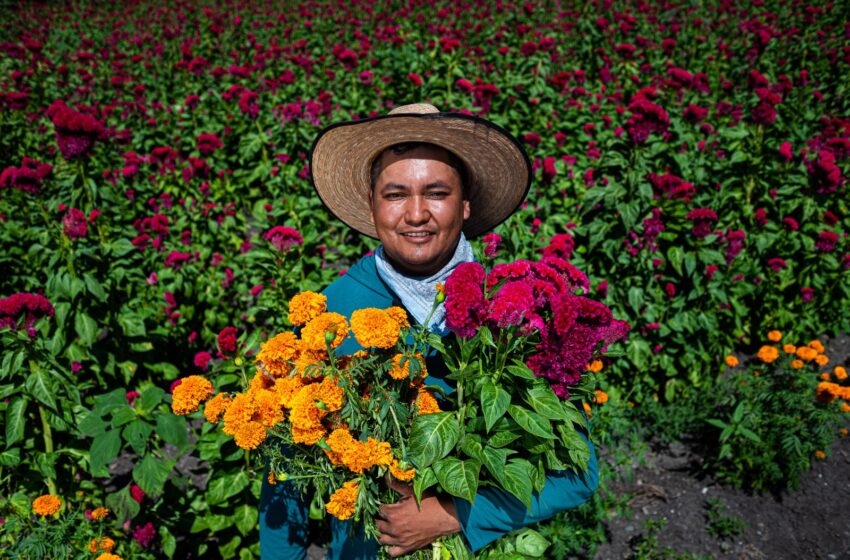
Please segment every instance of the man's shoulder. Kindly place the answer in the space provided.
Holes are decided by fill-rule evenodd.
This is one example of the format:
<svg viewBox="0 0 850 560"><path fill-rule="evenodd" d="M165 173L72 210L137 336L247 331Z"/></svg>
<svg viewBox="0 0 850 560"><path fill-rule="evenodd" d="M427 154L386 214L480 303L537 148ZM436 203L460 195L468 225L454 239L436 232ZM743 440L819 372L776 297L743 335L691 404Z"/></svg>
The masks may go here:
<svg viewBox="0 0 850 560"><path fill-rule="evenodd" d="M374 255L370 254L361 258L347 270L345 274L330 284L323 292L327 299L328 310L348 316L354 310L366 307L377 307L381 308L390 306L394 296L378 275Z"/></svg>

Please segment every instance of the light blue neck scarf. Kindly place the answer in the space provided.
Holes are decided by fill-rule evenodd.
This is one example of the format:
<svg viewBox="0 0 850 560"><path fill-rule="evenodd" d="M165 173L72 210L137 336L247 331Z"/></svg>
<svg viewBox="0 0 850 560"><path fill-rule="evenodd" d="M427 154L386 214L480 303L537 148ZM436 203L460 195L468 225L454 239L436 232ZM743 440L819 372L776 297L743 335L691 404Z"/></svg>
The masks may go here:
<svg viewBox="0 0 850 560"><path fill-rule="evenodd" d="M445 281L456 266L461 263L474 261L474 253L471 245L462 232L452 259L443 268L433 275L425 277L419 276L409 276L397 271L387 259L381 245L374 251L378 275L392 290L398 296L405 307L420 325L426 326L433 332L441 336L447 335L450 330L446 327L444 303L439 305L429 320L428 325L424 325L437 294L436 285Z"/></svg>

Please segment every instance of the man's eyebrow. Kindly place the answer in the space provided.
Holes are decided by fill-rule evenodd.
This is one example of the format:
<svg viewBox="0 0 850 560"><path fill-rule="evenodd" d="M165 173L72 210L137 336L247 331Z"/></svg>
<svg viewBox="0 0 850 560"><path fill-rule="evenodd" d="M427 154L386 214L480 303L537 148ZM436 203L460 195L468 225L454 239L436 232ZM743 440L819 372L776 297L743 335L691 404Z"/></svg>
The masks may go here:
<svg viewBox="0 0 850 560"><path fill-rule="evenodd" d="M408 190L412 187L404 184L391 182L384 185L380 188L380 192L395 190ZM450 189L451 185L443 181L439 180L430 183L424 186L424 190Z"/></svg>

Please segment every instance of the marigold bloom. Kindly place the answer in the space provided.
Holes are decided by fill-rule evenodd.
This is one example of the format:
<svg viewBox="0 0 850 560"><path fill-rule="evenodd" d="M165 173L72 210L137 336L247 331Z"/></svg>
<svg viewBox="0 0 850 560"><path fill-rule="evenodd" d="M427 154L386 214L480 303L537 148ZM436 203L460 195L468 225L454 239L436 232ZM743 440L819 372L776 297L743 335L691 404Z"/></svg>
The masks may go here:
<svg viewBox="0 0 850 560"><path fill-rule="evenodd" d="M330 377L325 377L317 386L315 390L315 395L316 399L322 402L329 412L339 411L342 407L344 398L344 390Z"/></svg>
<svg viewBox="0 0 850 560"><path fill-rule="evenodd" d="M776 360L779 356L778 350L774 346L765 345L760 348L757 354L757 357L766 363L771 363Z"/></svg>
<svg viewBox="0 0 850 560"><path fill-rule="evenodd" d="M343 484L343 487L335 491L326 505L326 509L328 513L341 520L349 519L354 514L358 493L358 481L350 481Z"/></svg>
<svg viewBox="0 0 850 560"><path fill-rule="evenodd" d="M384 310L373 308L365 308L354 311L351 316L351 328L358 343L365 348L374 347L384 349L389 349L396 345L400 334L400 326L397 319Z"/></svg>
<svg viewBox="0 0 850 560"><path fill-rule="evenodd" d="M290 422L292 423L293 427L297 427L302 430L312 429L320 425L322 418L328 413L317 406L318 384L309 384L300 389L291 402Z"/></svg>
<svg viewBox="0 0 850 560"><path fill-rule="evenodd" d="M596 373L600 372L603 368L603 362L600 360L593 360L588 364L587 369L591 372Z"/></svg>
<svg viewBox="0 0 850 560"><path fill-rule="evenodd" d="M259 420L256 409L256 405L251 395L243 393L236 395L224 413L222 430L225 434L233 436L238 447L245 449L254 449L266 439L266 429Z"/></svg>
<svg viewBox="0 0 850 560"><path fill-rule="evenodd" d="M840 407L841 411L845 413L850 413L850 405L846 402L841 402Z"/></svg>
<svg viewBox="0 0 850 560"><path fill-rule="evenodd" d="M110 552L113 550L115 544L114 540L108 537L100 537L92 539L88 545L88 549L91 553L95 553L99 551Z"/></svg>
<svg viewBox="0 0 850 560"><path fill-rule="evenodd" d="M418 414L423 415L441 412L439 404L434 395L430 390L420 387L418 393Z"/></svg>
<svg viewBox="0 0 850 560"><path fill-rule="evenodd" d="M835 366L833 373L838 381L842 381L847 380L848 376L845 368L841 366Z"/></svg>
<svg viewBox="0 0 850 560"><path fill-rule="evenodd" d="M274 470L270 470L268 475L267 477L267 481L269 485L276 485L277 481L276 477L275 472Z"/></svg>
<svg viewBox="0 0 850 560"><path fill-rule="evenodd" d="M104 552L95 558L95 560L124 560L120 556L106 552Z"/></svg>
<svg viewBox="0 0 850 560"><path fill-rule="evenodd" d="M410 481L414 478L416 473L416 469L412 467L406 470L401 468L399 461L394 459L390 465L389 470L392 476L398 480L406 482Z"/></svg>
<svg viewBox="0 0 850 560"><path fill-rule="evenodd" d="M825 372L825 373L820 374L819 379L823 381L829 381L831 377L830 378L830 374Z"/></svg>
<svg viewBox="0 0 850 560"><path fill-rule="evenodd" d="M786 353L790 354L794 354L796 352L797 348L792 344L785 344L783 347L783 351Z"/></svg>
<svg viewBox="0 0 850 560"><path fill-rule="evenodd" d="M587 416L591 416L592 415L592 411L591 407L588 403L583 401L582 406L584 411Z"/></svg>
<svg viewBox="0 0 850 560"><path fill-rule="evenodd" d="M306 381L298 375L291 375L291 376L277 379L273 390L278 394L280 405L286 408L291 408L292 400L299 391L306 385Z"/></svg>
<svg viewBox="0 0 850 560"><path fill-rule="evenodd" d="M819 353L815 350L807 346L803 346L798 348L796 352L796 356L801 359L805 361L810 361L814 359Z"/></svg>
<svg viewBox="0 0 850 560"><path fill-rule="evenodd" d="M823 354L819 354L815 357L815 361L818 366L825 366L829 361L829 357Z"/></svg>
<svg viewBox="0 0 850 560"><path fill-rule="evenodd" d="M400 307L394 306L385 310L388 315L394 319L399 326L400 329L405 329L410 327L406 310Z"/></svg>
<svg viewBox="0 0 850 560"><path fill-rule="evenodd" d="M291 369L289 363L293 361L297 358L299 349L299 341L297 337L294 333L288 331L279 334L272 338L262 345L260 352L256 355L256 361L262 363L268 373L275 377L283 377L289 374Z"/></svg>
<svg viewBox="0 0 850 560"><path fill-rule="evenodd" d="M815 455L816 459L820 460L824 460L826 458L826 454L822 451L821 450L817 450L816 452L815 450Z"/></svg>
<svg viewBox="0 0 850 560"><path fill-rule="evenodd" d="M817 385L816 392L816 398L821 402L830 403L836 400L840 391L840 386L834 383L828 382L821 382Z"/></svg>
<svg viewBox="0 0 850 560"><path fill-rule="evenodd" d="M411 374L411 361L414 359L418 360L420 365L419 378L424 378L427 374L425 362L422 356L417 354L415 357L406 356L402 354L396 354L391 361L392 366L388 373L393 379L400 380L408 379ZM402 367L402 360L404 360L404 364Z"/></svg>
<svg viewBox="0 0 850 560"><path fill-rule="evenodd" d="M819 353L823 353L825 351L825 347L823 345L819 340L816 339L809 342L808 346L813 349Z"/></svg>
<svg viewBox="0 0 850 560"><path fill-rule="evenodd" d="M794 359L791 363L791 367L794 369L799 369L803 368L805 364L804 363L803 361L798 359Z"/></svg>
<svg viewBox="0 0 850 560"><path fill-rule="evenodd" d="M305 350L323 355L326 351L327 344L325 337L325 332L332 332L336 334L330 345L333 349L342 344L349 332L349 326L344 316L337 313L329 312L325 312L310 320L303 328L301 334L301 346L302 352Z"/></svg>
<svg viewBox="0 0 850 560"><path fill-rule="evenodd" d="M304 429L293 426L291 430L293 442L308 445L314 445L320 441L326 435L326 431L322 425L316 425Z"/></svg>
<svg viewBox="0 0 850 560"><path fill-rule="evenodd" d="M207 402L204 408L204 415L207 421L211 423L215 423L219 422L233 399L226 393L217 393L211 400Z"/></svg>
<svg viewBox="0 0 850 560"><path fill-rule="evenodd" d="M601 390L597 389L594 391L595 395L593 401L596 404L604 404L608 402L609 398L608 394Z"/></svg>
<svg viewBox="0 0 850 560"><path fill-rule="evenodd" d="M293 325L302 326L321 314L326 312L327 306L327 298L322 294L309 291L305 291L295 295L289 302L289 320Z"/></svg>
<svg viewBox="0 0 850 560"><path fill-rule="evenodd" d="M186 415L194 412L198 410L200 403L210 398L213 393L213 386L211 382L202 376L197 375L193 375L181 379L181 383L174 389L172 397L172 409L175 414L180 415Z"/></svg>
<svg viewBox="0 0 850 560"><path fill-rule="evenodd" d="M729 355L725 357L725 362L728 367L735 367L739 365L739 361L738 358L732 355Z"/></svg>
<svg viewBox="0 0 850 560"><path fill-rule="evenodd" d="M106 518L110 511L108 508L103 507L99 507L95 509L91 512L92 518L96 521L100 521Z"/></svg>
<svg viewBox="0 0 850 560"><path fill-rule="evenodd" d="M42 495L35 499L32 504L32 509L33 513L42 516L52 515L58 512L62 504L61 500L57 496L49 495Z"/></svg>
<svg viewBox="0 0 850 560"><path fill-rule="evenodd" d="M838 434L842 437L847 437L850 432L847 428L841 428L838 430Z"/></svg>
<svg viewBox="0 0 850 560"><path fill-rule="evenodd" d="M777 330L773 330L768 333L767 337L769 341L774 342L779 342L782 338L782 333Z"/></svg>

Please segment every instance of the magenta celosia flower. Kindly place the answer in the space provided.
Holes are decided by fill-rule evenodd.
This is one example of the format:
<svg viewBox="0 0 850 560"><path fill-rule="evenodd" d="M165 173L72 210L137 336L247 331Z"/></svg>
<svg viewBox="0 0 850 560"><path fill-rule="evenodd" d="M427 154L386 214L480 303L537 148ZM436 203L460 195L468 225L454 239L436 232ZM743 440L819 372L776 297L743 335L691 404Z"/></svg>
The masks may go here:
<svg viewBox="0 0 850 560"><path fill-rule="evenodd" d="M141 504L146 494L139 486L134 483L130 485L130 492L131 496L137 503Z"/></svg>
<svg viewBox="0 0 850 560"><path fill-rule="evenodd" d="M133 537L141 548L147 548L155 537L156 531L151 521L144 524L146 525L138 526L133 530Z"/></svg>
<svg viewBox="0 0 850 560"><path fill-rule="evenodd" d="M9 167L4 169L0 175L0 189L11 188L31 193L36 194L40 191L43 182L52 170L52 165L41 163L28 157L24 157L20 167Z"/></svg>
<svg viewBox="0 0 850 560"><path fill-rule="evenodd" d="M839 167L836 164L835 157L832 152L825 150L819 150L817 159L813 160L808 160L806 164L809 174L810 182L819 194L830 194L839 188L844 183L844 178Z"/></svg>
<svg viewBox="0 0 850 560"><path fill-rule="evenodd" d="M42 317L54 317L54 306L42 295L21 292L12 295L7 298L0 298L0 329L7 328L15 329L24 328L32 339L35 335L34 323Z"/></svg>
<svg viewBox="0 0 850 560"><path fill-rule="evenodd" d="M445 287L446 301L445 299L446 324L449 329L461 337L467 338L474 335L481 323L484 306L484 300L483 289L485 274L483 267L479 263L471 262L469 263L462 263L455 268L446 280Z"/></svg>
<svg viewBox="0 0 850 560"><path fill-rule="evenodd" d="M493 258L499 254L499 248L502 242L502 237L496 233L490 233L483 236L482 240L485 244L484 253L486 257Z"/></svg>
<svg viewBox="0 0 850 560"><path fill-rule="evenodd" d="M798 222L794 218L790 217L783 218L783 224L787 230L792 231L798 231L799 227Z"/></svg>
<svg viewBox="0 0 850 560"><path fill-rule="evenodd" d="M133 390L126 392L125 397L126 402L129 406L134 407L134 403L136 399L138 399L141 395L140 391Z"/></svg>
<svg viewBox="0 0 850 560"><path fill-rule="evenodd" d="M807 303L813 299L814 295L814 290L809 287L803 287L800 291L801 295L801 299L803 303Z"/></svg>
<svg viewBox="0 0 850 560"><path fill-rule="evenodd" d="M757 224L762 227L768 224L769 220L768 221L766 210L763 208L757 208L754 213L754 219Z"/></svg>
<svg viewBox="0 0 850 560"><path fill-rule="evenodd" d="M555 257L566 260L571 260L575 247L575 242L572 236L568 233L561 233L553 236L547 246L542 249L542 253L544 257Z"/></svg>
<svg viewBox="0 0 850 560"><path fill-rule="evenodd" d="M664 290L668 298L672 299L676 294L676 286L671 282L667 282L664 286Z"/></svg>
<svg viewBox="0 0 850 560"><path fill-rule="evenodd" d="M708 114L708 109L694 104L689 104L683 113L683 117L689 122L695 124L705 120Z"/></svg>
<svg viewBox="0 0 850 560"><path fill-rule="evenodd" d="M346 71L352 71L356 68L358 60L357 54L352 50L347 48L337 51L335 55L338 61L342 64Z"/></svg>
<svg viewBox="0 0 850 560"><path fill-rule="evenodd" d="M66 236L73 241L86 236L88 228L87 218L83 212L76 208L69 208L62 220L63 232Z"/></svg>
<svg viewBox="0 0 850 560"><path fill-rule="evenodd" d="M198 149L202 155L206 157L210 155L223 146L221 139L216 134L208 133L203 133L198 136L197 145Z"/></svg>
<svg viewBox="0 0 850 560"><path fill-rule="evenodd" d="M534 295L531 286L524 282L515 281L504 284L489 301L486 313L486 321L500 328L506 328L510 326L518 326L533 313Z"/></svg>
<svg viewBox="0 0 850 560"><path fill-rule="evenodd" d="M696 190L693 184L682 179L672 174L667 174L659 175L651 173L646 176L652 185L655 196L663 196L668 199L678 199L690 202L691 198L696 194Z"/></svg>
<svg viewBox="0 0 850 560"><path fill-rule="evenodd" d="M411 72L407 76L409 80L415 87L419 87L423 85L423 80L421 76L419 74Z"/></svg>
<svg viewBox="0 0 850 560"><path fill-rule="evenodd" d="M774 272L778 272L786 268L787 268L787 264L785 260L781 258L776 257L768 260L767 263L768 267Z"/></svg>
<svg viewBox="0 0 850 560"><path fill-rule="evenodd" d="M726 232L726 240L727 244L726 251L726 257L727 265L731 264L734 260L741 252L743 249L746 238L746 233L742 230L734 230Z"/></svg>
<svg viewBox="0 0 850 560"><path fill-rule="evenodd" d="M190 260L192 256L191 253L173 250L167 255L164 263L167 268L171 268L178 269L184 264Z"/></svg>
<svg viewBox="0 0 850 560"><path fill-rule="evenodd" d="M67 106L63 100L56 100L47 110L47 115L53 123L58 145L63 158L70 160L88 157L96 141L105 134L105 127L93 116L76 111Z"/></svg>
<svg viewBox="0 0 850 560"><path fill-rule="evenodd" d="M300 233L293 228L286 226L276 226L264 234L264 236L278 252L286 252L293 246L299 246L303 243L303 239Z"/></svg>
<svg viewBox="0 0 850 560"><path fill-rule="evenodd" d="M823 252L829 252L834 250L839 238L839 236L834 232L826 230L819 233L815 244L816 250Z"/></svg>
<svg viewBox="0 0 850 560"><path fill-rule="evenodd" d="M195 354L193 361L194 365L205 372L208 369L210 361L213 359L210 353L205 351L200 351Z"/></svg>
<svg viewBox="0 0 850 560"><path fill-rule="evenodd" d="M692 234L697 237L701 238L711 234L713 225L717 222L718 218L716 213L709 208L694 208L687 214L686 219L692 222Z"/></svg>
<svg viewBox="0 0 850 560"><path fill-rule="evenodd" d="M629 106L628 109L632 114L625 126L627 132L631 140L635 143L640 144L645 143L652 132L657 132L661 133L666 132L670 124L669 117L664 109L643 97L634 100Z"/></svg>
<svg viewBox="0 0 850 560"><path fill-rule="evenodd" d="M551 184L557 175L557 170L555 164L557 160L554 156L548 156L544 158L543 163L542 180L543 184L547 185Z"/></svg>
<svg viewBox="0 0 850 560"><path fill-rule="evenodd" d="M238 332L237 327L229 326L222 329L219 333L217 337L218 346L221 353L226 355L235 353L237 348L237 342Z"/></svg>
<svg viewBox="0 0 850 560"><path fill-rule="evenodd" d="M783 142L778 151L781 159L787 162L793 160L794 156L792 149L792 143L787 141Z"/></svg>
<svg viewBox="0 0 850 560"><path fill-rule="evenodd" d="M544 256L541 260L538 267L535 267L535 271L539 271L541 265L555 270L563 281L566 291L571 292L579 291L583 293L589 292L589 281L586 275L576 267L564 259L554 256Z"/></svg>
<svg viewBox="0 0 850 560"><path fill-rule="evenodd" d="M238 106L242 113L248 115L251 119L256 119L259 113L259 107L258 102L259 96L256 92L249 90L244 90L239 97Z"/></svg>

